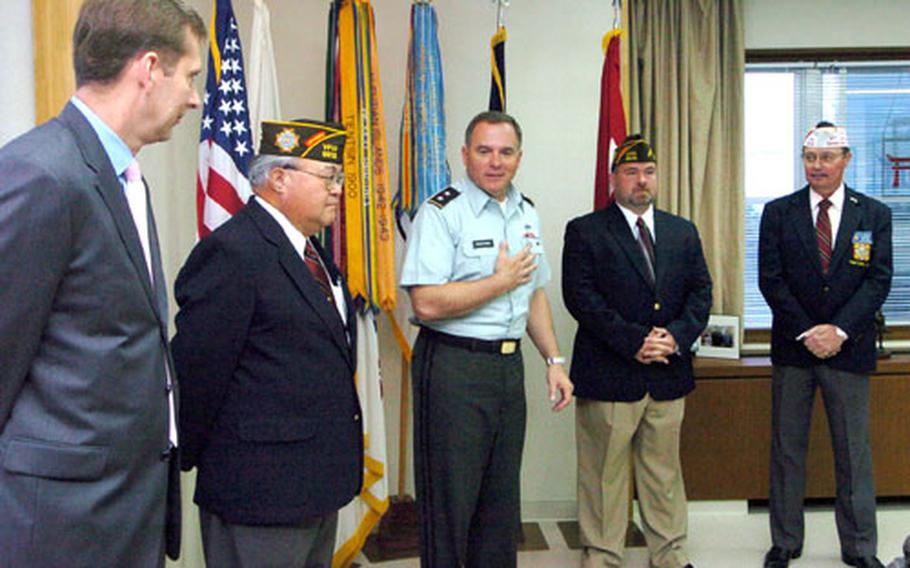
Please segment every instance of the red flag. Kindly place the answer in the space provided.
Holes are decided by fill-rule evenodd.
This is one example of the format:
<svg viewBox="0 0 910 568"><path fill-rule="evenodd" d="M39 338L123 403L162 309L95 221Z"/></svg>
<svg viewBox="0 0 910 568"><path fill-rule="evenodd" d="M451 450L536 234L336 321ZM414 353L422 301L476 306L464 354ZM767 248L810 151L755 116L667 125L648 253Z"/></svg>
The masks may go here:
<svg viewBox="0 0 910 568"><path fill-rule="evenodd" d="M603 37L605 55L601 81L601 96L595 183L594 210L598 210L609 206L614 200L609 186L611 161L615 148L626 138L626 126L621 92L620 53L620 29L613 29Z"/></svg>

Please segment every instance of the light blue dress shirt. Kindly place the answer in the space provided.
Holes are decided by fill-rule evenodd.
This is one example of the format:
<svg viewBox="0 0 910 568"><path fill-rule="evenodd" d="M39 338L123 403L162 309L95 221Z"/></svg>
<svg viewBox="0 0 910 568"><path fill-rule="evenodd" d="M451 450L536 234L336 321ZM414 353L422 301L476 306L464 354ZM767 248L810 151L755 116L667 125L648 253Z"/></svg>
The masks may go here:
<svg viewBox="0 0 910 568"><path fill-rule="evenodd" d="M75 96L69 100L86 118L97 135L105 152L110 160L113 169L121 184L122 188L126 188L126 181L124 173L127 168L134 159L133 155L126 143L83 102Z"/></svg>
<svg viewBox="0 0 910 568"><path fill-rule="evenodd" d="M408 240L408 246L399 284L405 288L420 285L436 285L454 282L479 280L494 273L500 242L506 239L510 257L526 246L537 256L537 268L533 273L530 281L482 305L466 315L429 322L417 321L421 325L449 334L488 340L497 340L522 337L525 332L532 292L550 282L551 272L542 246L540 221L534 206L511 185L507 191L504 207L468 179L463 179L452 185L461 194L440 206L431 199L421 205Z"/></svg>

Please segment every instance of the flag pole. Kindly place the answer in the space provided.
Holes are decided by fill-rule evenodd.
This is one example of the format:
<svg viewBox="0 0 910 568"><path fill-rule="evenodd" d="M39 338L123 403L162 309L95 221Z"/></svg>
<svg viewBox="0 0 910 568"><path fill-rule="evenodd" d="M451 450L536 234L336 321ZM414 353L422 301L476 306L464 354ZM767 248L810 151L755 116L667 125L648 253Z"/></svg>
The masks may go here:
<svg viewBox="0 0 910 568"><path fill-rule="evenodd" d="M505 25L504 19L505 15L505 11L504 9L510 7L510 0L490 0L497 5L497 15L496 19L497 23L497 29Z"/></svg>

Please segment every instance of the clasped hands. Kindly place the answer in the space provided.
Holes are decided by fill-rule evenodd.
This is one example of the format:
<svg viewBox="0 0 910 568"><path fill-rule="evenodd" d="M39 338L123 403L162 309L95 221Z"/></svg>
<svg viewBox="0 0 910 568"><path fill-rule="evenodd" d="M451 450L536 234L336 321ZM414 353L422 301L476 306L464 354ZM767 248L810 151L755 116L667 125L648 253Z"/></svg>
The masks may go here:
<svg viewBox="0 0 910 568"><path fill-rule="evenodd" d="M840 351L843 343L845 339L842 335L837 333L837 327L832 324L819 324L800 334L796 339L802 341L805 347L816 357L822 359L826 359L837 355Z"/></svg>
<svg viewBox="0 0 910 568"><path fill-rule="evenodd" d="M634 358L641 363L646 364L656 363L669 364L668 357L678 351L678 346L676 341L672 334L665 328L654 326L645 338L641 347Z"/></svg>

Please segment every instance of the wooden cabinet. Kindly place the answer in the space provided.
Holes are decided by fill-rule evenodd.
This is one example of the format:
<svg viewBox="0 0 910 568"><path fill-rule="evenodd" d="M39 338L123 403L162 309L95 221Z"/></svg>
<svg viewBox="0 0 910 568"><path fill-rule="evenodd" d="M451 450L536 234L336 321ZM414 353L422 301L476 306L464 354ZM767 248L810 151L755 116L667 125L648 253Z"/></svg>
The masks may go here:
<svg viewBox="0 0 910 568"><path fill-rule="evenodd" d="M768 357L747 357L740 360L696 359L696 390L688 396L681 440L682 462L688 500L767 499L769 487L771 380L771 365ZM877 496L910 496L910 355L901 355L879 361L878 370L870 379L870 431ZM824 407L819 392L814 406L807 467L807 497L833 497L835 493L833 458Z"/></svg>

